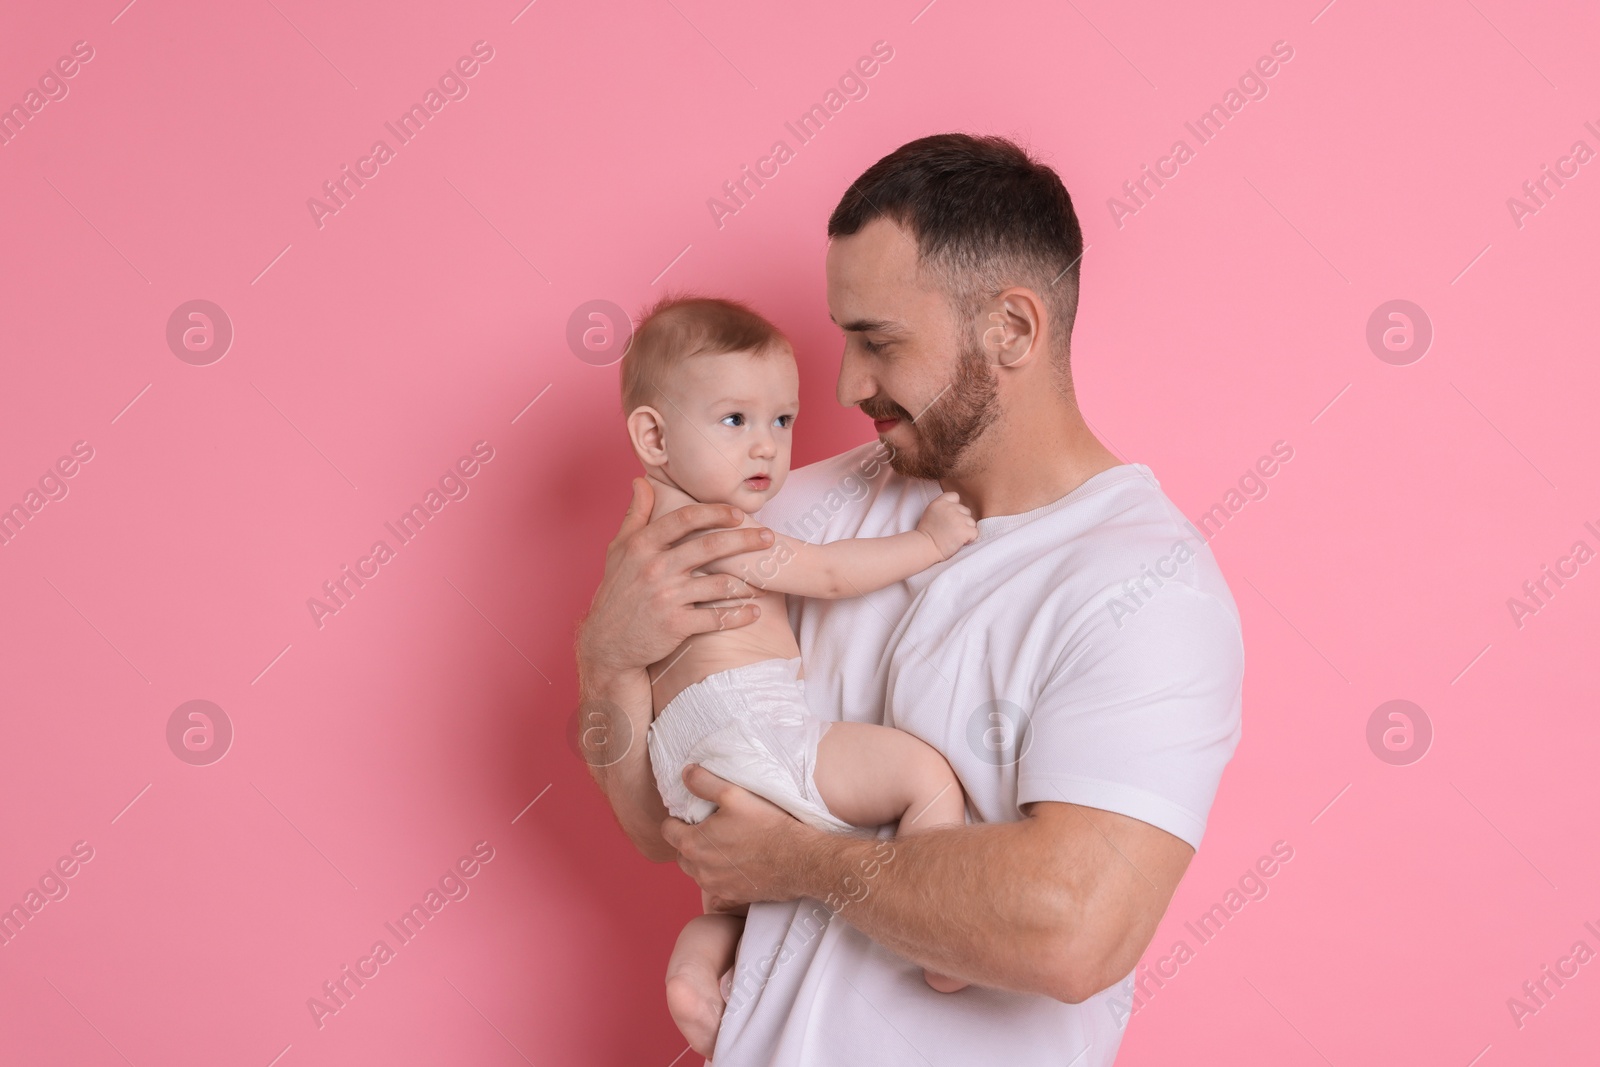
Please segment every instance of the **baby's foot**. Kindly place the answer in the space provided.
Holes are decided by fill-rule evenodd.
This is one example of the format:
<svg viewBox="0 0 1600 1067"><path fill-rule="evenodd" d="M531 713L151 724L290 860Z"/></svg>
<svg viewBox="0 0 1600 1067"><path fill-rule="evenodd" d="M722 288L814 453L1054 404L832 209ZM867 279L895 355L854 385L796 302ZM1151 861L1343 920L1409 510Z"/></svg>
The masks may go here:
<svg viewBox="0 0 1600 1067"><path fill-rule="evenodd" d="M725 1001L717 976L702 969L686 969L668 977L665 982L669 1011L676 1025L695 1053L708 1058L712 1056Z"/></svg>
<svg viewBox="0 0 1600 1067"><path fill-rule="evenodd" d="M967 987L970 983L966 981L943 975L924 969L924 977L928 985L938 991L945 993L951 993L956 992Z"/></svg>

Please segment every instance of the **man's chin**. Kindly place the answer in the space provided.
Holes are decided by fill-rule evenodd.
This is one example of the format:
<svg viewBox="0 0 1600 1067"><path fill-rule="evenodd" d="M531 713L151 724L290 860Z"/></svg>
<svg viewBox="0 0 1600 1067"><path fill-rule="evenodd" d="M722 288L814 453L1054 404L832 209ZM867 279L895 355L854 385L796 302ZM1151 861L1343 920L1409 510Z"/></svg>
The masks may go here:
<svg viewBox="0 0 1600 1067"><path fill-rule="evenodd" d="M944 476L944 472L927 461L923 454L927 446L918 435L917 430L902 419L886 430L878 433L880 443L888 446L890 453L886 464L900 476L925 480L937 480Z"/></svg>
<svg viewBox="0 0 1600 1067"><path fill-rule="evenodd" d="M938 480L942 474L926 465L919 455L914 454L905 449L896 449L894 453L888 460L889 467L903 477L926 480Z"/></svg>

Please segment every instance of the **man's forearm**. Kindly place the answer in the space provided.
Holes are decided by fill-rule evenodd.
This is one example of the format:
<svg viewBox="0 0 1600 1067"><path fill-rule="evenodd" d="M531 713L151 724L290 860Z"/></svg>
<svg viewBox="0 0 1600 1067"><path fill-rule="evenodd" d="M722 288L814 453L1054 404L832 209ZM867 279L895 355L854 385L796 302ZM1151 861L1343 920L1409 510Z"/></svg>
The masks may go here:
<svg viewBox="0 0 1600 1067"><path fill-rule="evenodd" d="M832 894L845 920L878 943L933 971L988 986L1078 1003L1107 988L1132 971L1149 944L1195 851L1189 844L1166 831L1127 815L1061 802L1029 802L1021 820L929 829L887 842L808 830L791 849L795 865L781 876L787 889L826 901Z"/></svg>
<svg viewBox="0 0 1600 1067"><path fill-rule="evenodd" d="M851 835L822 833L813 838L801 891L842 911L841 917L876 942L927 969L989 987L1061 998L1063 991L1062 929L1068 908L1065 878L1027 820L932 829L890 840L876 841Z"/></svg>
<svg viewBox="0 0 1600 1067"><path fill-rule="evenodd" d="M666 862L676 857L676 851L661 838L660 827L668 815L659 793L648 757L646 734L651 721L652 705L648 675L643 671L601 678L592 670L586 672L580 662L579 747L597 784L605 795L625 833L640 851L653 862Z"/></svg>

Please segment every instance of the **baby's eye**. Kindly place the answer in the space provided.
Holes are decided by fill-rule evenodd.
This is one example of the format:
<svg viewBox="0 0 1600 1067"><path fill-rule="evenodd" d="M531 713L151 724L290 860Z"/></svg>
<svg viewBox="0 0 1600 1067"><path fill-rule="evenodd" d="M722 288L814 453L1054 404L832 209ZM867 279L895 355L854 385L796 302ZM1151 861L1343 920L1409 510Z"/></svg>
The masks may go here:
<svg viewBox="0 0 1600 1067"><path fill-rule="evenodd" d="M795 419L795 415L780 415L775 419L775 423L781 428L787 428L791 427Z"/></svg>
<svg viewBox="0 0 1600 1067"><path fill-rule="evenodd" d="M729 420L737 420L729 425L737 427L743 425L744 416L740 413L733 413L724 417L721 422L725 424L729 424Z"/></svg>

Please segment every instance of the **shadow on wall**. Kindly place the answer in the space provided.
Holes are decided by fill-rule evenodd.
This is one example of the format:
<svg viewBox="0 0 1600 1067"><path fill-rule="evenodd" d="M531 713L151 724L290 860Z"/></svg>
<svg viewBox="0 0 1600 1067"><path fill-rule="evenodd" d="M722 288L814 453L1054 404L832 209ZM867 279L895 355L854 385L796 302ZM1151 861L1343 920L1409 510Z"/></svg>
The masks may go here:
<svg viewBox="0 0 1600 1067"><path fill-rule="evenodd" d="M514 587L519 611L545 616L538 622L513 618L508 631L545 635L541 648L523 647L551 683L526 669L531 686L515 671L494 673L473 696L493 721L508 724L503 747L486 768L493 779L482 787L494 796L546 793L508 831L525 842L518 857L539 857L529 880L556 880L587 904L584 914L605 919L573 933L582 951L529 954L521 987L544 990L567 1001L563 1008L583 1014L599 1003L612 1004L634 1025L591 1028L571 1058L588 1062L667 1062L683 1045L666 1009L663 986L666 963L682 923L699 911L699 890L674 864L651 864L629 841L566 735L577 706L576 672L571 637L603 574L606 547L617 532L628 504L630 478L640 473L615 408L615 368L581 368L604 382L601 395L581 401L597 408L592 433L575 437L529 427L533 447L511 448L514 501L505 513L509 528L499 552L474 559L468 579L475 588ZM565 980L552 984L548 966L564 957ZM582 970L570 966L573 959L589 961Z"/></svg>

